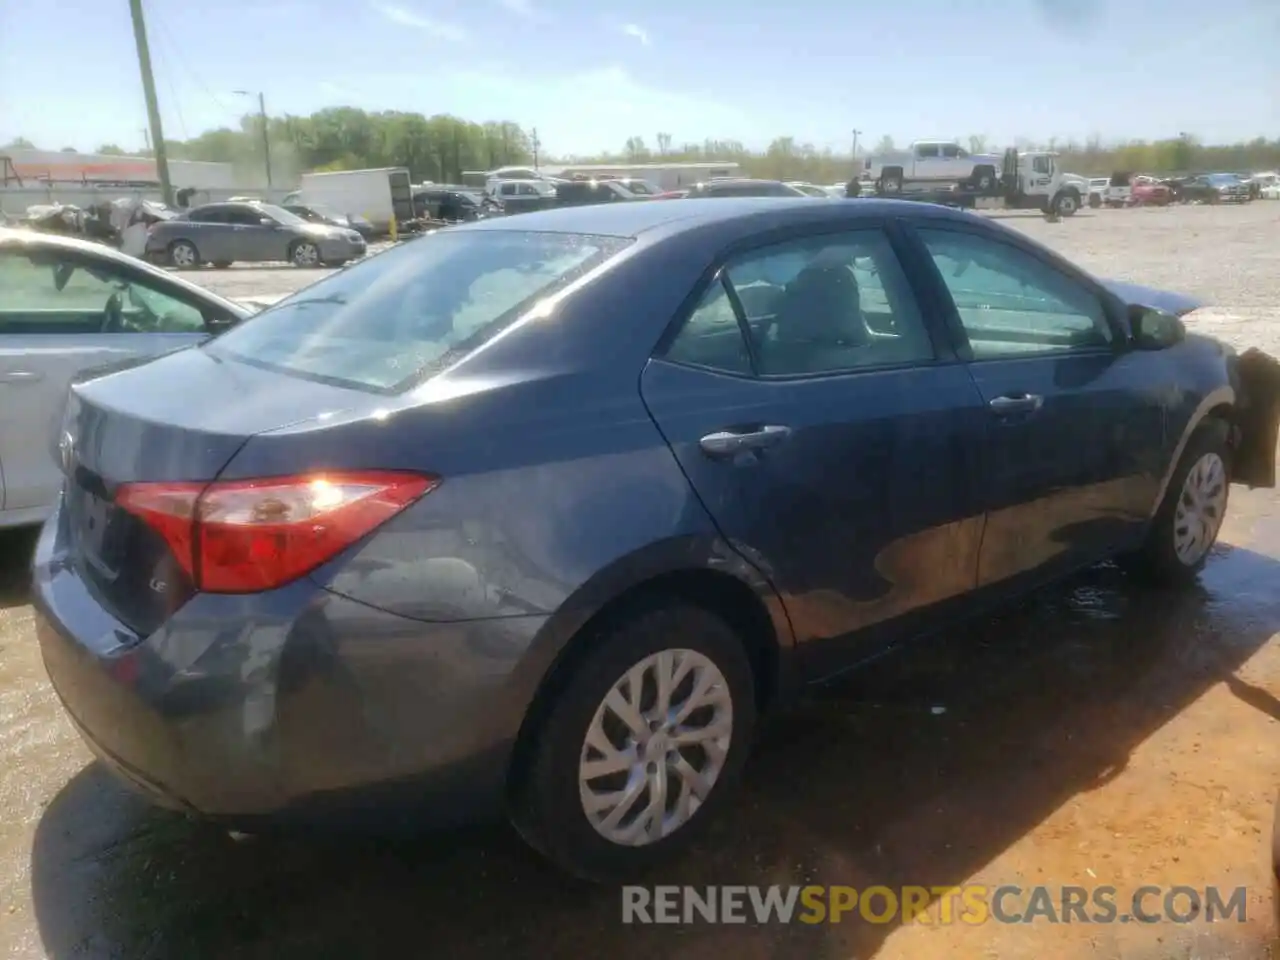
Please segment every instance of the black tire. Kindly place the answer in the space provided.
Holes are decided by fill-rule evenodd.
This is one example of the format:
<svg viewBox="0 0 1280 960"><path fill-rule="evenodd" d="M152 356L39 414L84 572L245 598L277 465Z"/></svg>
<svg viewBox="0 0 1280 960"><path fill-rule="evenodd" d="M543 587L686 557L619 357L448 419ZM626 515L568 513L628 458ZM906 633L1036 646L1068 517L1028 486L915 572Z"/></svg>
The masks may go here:
<svg viewBox="0 0 1280 960"><path fill-rule="evenodd" d="M215 261L213 264L214 267L218 269L226 269L232 266L233 261L227 261Z"/></svg>
<svg viewBox="0 0 1280 960"><path fill-rule="evenodd" d="M991 192L997 183L995 168L988 166L978 166L972 173L969 184L973 189L985 193Z"/></svg>
<svg viewBox="0 0 1280 960"><path fill-rule="evenodd" d="M1053 205L1055 214L1064 217L1072 217L1080 208L1080 198L1078 192L1069 189L1060 192L1054 199Z"/></svg>
<svg viewBox="0 0 1280 960"><path fill-rule="evenodd" d="M882 172L881 176L877 182L878 192L883 195L896 196L902 193L904 179L902 171L898 167Z"/></svg>
<svg viewBox="0 0 1280 960"><path fill-rule="evenodd" d="M1201 554L1189 563L1180 558L1175 548L1177 503L1182 499L1187 478L1193 467L1206 456L1217 455L1224 467L1223 483L1226 488L1221 513L1225 515L1229 502L1231 468L1228 425L1218 418L1208 418L1193 432L1173 473L1162 501L1153 519L1144 544L1137 552L1122 559L1123 565L1140 580L1157 586L1181 586L1193 581L1205 564L1218 535L1223 517L1217 517L1218 526Z"/></svg>
<svg viewBox="0 0 1280 960"><path fill-rule="evenodd" d="M198 268L202 262L198 250L194 244L185 240L180 240L170 243L167 252L168 263L178 269L191 269Z"/></svg>
<svg viewBox="0 0 1280 960"><path fill-rule="evenodd" d="M320 251L318 245L308 240L296 240L289 248L288 253L290 262L295 266L304 269L310 269L322 266L322 262L320 258ZM308 248L313 252L314 257L303 258L302 251Z"/></svg>
<svg viewBox="0 0 1280 960"><path fill-rule="evenodd" d="M1102 198L1096 194L1090 194L1088 204L1091 209L1096 209L1102 206Z"/></svg>
<svg viewBox="0 0 1280 960"><path fill-rule="evenodd" d="M594 882L617 882L637 875L670 858L694 841L729 797L749 752L756 718L755 690L751 665L738 635L720 618L702 607L662 598L643 601L599 630L587 648L588 652L575 666L533 737L530 761L512 790L511 821L530 846L571 875ZM579 783L579 765L587 732L603 699L628 670L652 654L671 649L693 650L709 659L721 672L729 690L732 719L731 738L721 771L702 805L674 832L647 845L625 846L611 841L596 830L583 810Z"/></svg>

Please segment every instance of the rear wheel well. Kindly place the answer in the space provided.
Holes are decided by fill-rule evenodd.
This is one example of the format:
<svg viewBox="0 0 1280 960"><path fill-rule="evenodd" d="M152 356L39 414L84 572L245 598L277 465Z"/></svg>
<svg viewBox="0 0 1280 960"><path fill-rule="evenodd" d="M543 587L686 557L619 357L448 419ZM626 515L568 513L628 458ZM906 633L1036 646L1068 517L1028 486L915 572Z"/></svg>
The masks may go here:
<svg viewBox="0 0 1280 960"><path fill-rule="evenodd" d="M1236 409L1231 403L1222 403L1208 410L1201 424L1214 420L1220 421L1226 425L1228 430L1228 446L1233 452L1238 442L1238 430L1236 424Z"/></svg>
<svg viewBox="0 0 1280 960"><path fill-rule="evenodd" d="M589 640L644 608L674 602L698 606L724 619L741 641L751 663L758 711L762 712L772 700L778 677L778 638L769 614L759 597L749 586L731 575L707 570L686 570L663 574L635 585L611 600L578 629L543 679L520 727L507 776L508 794L527 772L534 742L558 696L572 679L578 663L589 648Z"/></svg>

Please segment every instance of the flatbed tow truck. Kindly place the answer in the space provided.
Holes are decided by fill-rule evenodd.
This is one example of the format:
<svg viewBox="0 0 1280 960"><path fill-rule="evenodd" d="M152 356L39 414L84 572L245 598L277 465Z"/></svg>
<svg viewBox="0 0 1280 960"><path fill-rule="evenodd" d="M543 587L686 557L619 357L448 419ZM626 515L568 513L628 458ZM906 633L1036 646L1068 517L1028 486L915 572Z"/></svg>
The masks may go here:
<svg viewBox="0 0 1280 960"><path fill-rule="evenodd" d="M904 184L901 178L888 171L870 184L863 183L857 196L874 196L934 203L968 209L988 208L1018 210L1037 210L1050 220L1073 216L1084 202L1078 187L1063 178L1058 165L1056 152L1038 151L1020 152L1011 148L1003 152L1001 176L981 182L975 178L951 184L940 185L936 183Z"/></svg>

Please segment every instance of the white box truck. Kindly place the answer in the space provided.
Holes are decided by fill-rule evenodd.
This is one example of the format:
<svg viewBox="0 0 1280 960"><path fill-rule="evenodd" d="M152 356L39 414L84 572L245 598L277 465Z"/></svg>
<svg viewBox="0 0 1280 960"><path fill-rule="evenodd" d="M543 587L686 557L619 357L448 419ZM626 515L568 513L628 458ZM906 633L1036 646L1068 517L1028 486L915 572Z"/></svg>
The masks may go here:
<svg viewBox="0 0 1280 960"><path fill-rule="evenodd" d="M395 167L346 171L311 173L302 176L299 190L285 197L283 203L317 204L342 214L363 216L380 233L388 232L393 217L402 230L414 217L411 182L408 168Z"/></svg>

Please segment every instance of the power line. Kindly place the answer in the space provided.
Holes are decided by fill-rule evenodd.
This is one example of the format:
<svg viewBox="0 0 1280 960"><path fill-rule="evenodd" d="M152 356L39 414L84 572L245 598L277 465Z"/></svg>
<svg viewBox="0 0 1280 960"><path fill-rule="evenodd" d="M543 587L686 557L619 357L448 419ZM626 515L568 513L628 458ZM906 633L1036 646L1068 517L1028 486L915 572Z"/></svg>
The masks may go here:
<svg viewBox="0 0 1280 960"><path fill-rule="evenodd" d="M231 108L217 97L211 88L189 63L176 39L165 22L154 9L154 5L149 5L148 17L158 25L167 42L177 55L177 59L195 82L221 111L228 114L232 112Z"/></svg>
<svg viewBox="0 0 1280 960"><path fill-rule="evenodd" d="M157 58L161 63L166 79L166 84L170 92L174 110L177 117L183 140L190 139L181 107L181 102L174 83L171 62L164 49L165 44L156 44ZM153 12L150 12L152 19L159 23ZM163 24L160 24L163 32Z"/></svg>

